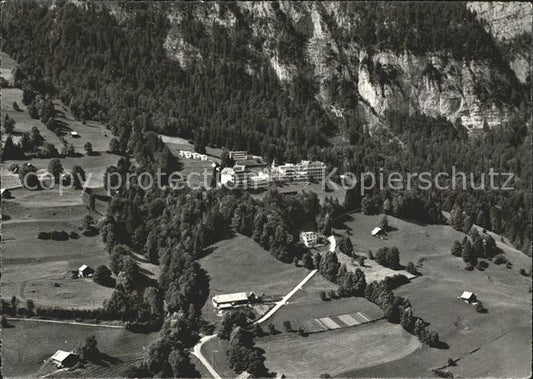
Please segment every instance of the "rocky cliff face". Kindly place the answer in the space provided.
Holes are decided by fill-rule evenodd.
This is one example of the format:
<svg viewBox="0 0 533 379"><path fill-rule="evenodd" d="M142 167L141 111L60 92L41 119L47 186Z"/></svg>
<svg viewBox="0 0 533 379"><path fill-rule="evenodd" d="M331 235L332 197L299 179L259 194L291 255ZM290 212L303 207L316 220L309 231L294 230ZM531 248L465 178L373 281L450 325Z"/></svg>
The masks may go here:
<svg viewBox="0 0 533 379"><path fill-rule="evenodd" d="M421 55L414 55L410 53L397 54L379 49L370 53L345 36L349 35L354 25L362 20L352 14L348 15L337 2L318 3L282 2L277 5L267 2L242 2L231 11L223 10L219 4L206 3L193 7L194 19L201 22L208 32L217 24L229 30L235 27L237 15L246 15L249 29L256 43L247 47L268 62L282 83L288 86L300 72L311 73L318 90L315 95L325 109L341 118L344 112L355 110L360 113L371 127L379 127L387 110L400 110L408 112L420 112L433 116L443 116L453 122L460 120L469 130L498 125L508 120L514 108L504 101L498 100L495 94L499 86L512 81L507 71L484 60L454 60L446 52ZM531 26L531 18L527 21L521 6L513 7L504 17L499 10L508 8L501 4L493 6L478 3L471 6L482 17L487 20L490 30L503 38L510 38ZM180 35L180 25L183 21L182 9L175 7L169 17L172 27L165 44L169 54L179 61L184 68L202 58L198 48L185 42ZM289 57L280 47L286 39L294 35L303 38L302 51L297 51ZM518 71L524 80L526 70ZM249 66L250 73L254 73L254 67Z"/></svg>
<svg viewBox="0 0 533 379"><path fill-rule="evenodd" d="M486 28L495 38L499 43L500 47L506 52L509 57L509 64L519 80L524 84L531 73L531 41L533 8L533 4L526 2L473 2L468 4L468 8L475 13L480 20L483 20Z"/></svg>

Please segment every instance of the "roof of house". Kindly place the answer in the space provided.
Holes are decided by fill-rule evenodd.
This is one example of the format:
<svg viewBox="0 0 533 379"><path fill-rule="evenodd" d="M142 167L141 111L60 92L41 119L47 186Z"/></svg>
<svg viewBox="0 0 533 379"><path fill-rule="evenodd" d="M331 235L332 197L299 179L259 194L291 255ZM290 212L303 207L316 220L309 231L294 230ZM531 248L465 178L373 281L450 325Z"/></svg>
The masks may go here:
<svg viewBox="0 0 533 379"><path fill-rule="evenodd" d="M383 232L382 228L378 227L376 227L372 230L371 234L373 235L377 235L375 234L381 233Z"/></svg>
<svg viewBox="0 0 533 379"><path fill-rule="evenodd" d="M246 371L244 371L236 377L238 378L236 379L243 379L254 378L254 376Z"/></svg>
<svg viewBox="0 0 533 379"><path fill-rule="evenodd" d="M334 252L336 248L336 241L335 236L332 235L327 238L328 242L329 240L330 245L329 250L330 252Z"/></svg>
<svg viewBox="0 0 533 379"><path fill-rule="evenodd" d="M239 292L241 293L237 293L218 295L213 297L213 300L217 303L226 303L240 301L247 301L249 298L253 293L251 292Z"/></svg>
<svg viewBox="0 0 533 379"><path fill-rule="evenodd" d="M461 298L465 299L469 299L473 297L474 296L476 296L471 292L467 291L463 291L463 294L462 292Z"/></svg>
<svg viewBox="0 0 533 379"><path fill-rule="evenodd" d="M85 264L84 264L79 268L79 272L80 271L92 270L93 269Z"/></svg>
<svg viewBox="0 0 533 379"><path fill-rule="evenodd" d="M78 132L76 131L71 131L71 135L78 135Z"/></svg>
<svg viewBox="0 0 533 379"><path fill-rule="evenodd" d="M72 355L77 355L72 352L62 351L64 350L58 350L51 358L56 361L61 362L62 362L66 359Z"/></svg>

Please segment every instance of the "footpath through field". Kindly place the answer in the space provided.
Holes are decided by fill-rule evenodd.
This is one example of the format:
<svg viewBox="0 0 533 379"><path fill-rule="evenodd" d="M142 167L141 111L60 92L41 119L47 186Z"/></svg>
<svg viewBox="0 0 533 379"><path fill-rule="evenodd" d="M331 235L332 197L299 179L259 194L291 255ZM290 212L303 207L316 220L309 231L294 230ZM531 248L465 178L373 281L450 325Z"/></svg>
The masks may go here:
<svg viewBox="0 0 533 379"><path fill-rule="evenodd" d="M14 317L16 318L7 318L7 320L14 321L20 321L18 320L36 322L53 323L64 324L77 325L95 327L101 327L110 328L121 329L125 328L121 325L98 324L84 323L72 321L49 320L44 319L24 318L18 318Z"/></svg>
<svg viewBox="0 0 533 379"><path fill-rule="evenodd" d="M254 322L254 324L260 324L264 322L274 315L282 306L286 304L289 299L299 290L316 274L317 270L315 269L310 272L299 284L284 297L278 302L277 302L275 306L263 316L259 319Z"/></svg>
<svg viewBox="0 0 533 379"><path fill-rule="evenodd" d="M281 307L287 303L289 299L309 281L317 272L317 269L313 270L299 283L285 296L269 311L263 316L259 319L254 322L254 324L260 324L264 322L274 315ZM214 368L205 357L202 352L201 349L204 343L216 337L216 334L212 334L214 335L205 336L201 338L199 342L195 345L193 349L192 354L197 357L208 370L215 379L221 379L221 377Z"/></svg>

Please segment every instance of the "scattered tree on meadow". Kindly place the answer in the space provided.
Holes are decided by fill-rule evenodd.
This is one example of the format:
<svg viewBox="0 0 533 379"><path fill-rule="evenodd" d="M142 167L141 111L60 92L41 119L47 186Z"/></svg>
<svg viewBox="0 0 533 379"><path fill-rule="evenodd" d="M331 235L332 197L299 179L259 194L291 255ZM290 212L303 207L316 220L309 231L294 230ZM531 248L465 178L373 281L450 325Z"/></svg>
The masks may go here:
<svg viewBox="0 0 533 379"><path fill-rule="evenodd" d="M60 179L61 174L64 170L60 160L57 158L53 158L55 159L50 160L48 167L48 171L53 177L55 182L58 183Z"/></svg>
<svg viewBox="0 0 533 379"><path fill-rule="evenodd" d="M97 346L97 341L94 335L86 337L85 344L79 348L79 353L80 359L84 362L90 362L98 360L100 352Z"/></svg>
<svg viewBox="0 0 533 379"><path fill-rule="evenodd" d="M72 182L73 188L78 189L78 190L83 188L84 183L86 180L86 174L82 167L78 165L76 165L72 167L71 176L72 174Z"/></svg>
<svg viewBox="0 0 533 379"><path fill-rule="evenodd" d="M86 151L87 155L92 155L93 153L93 148L91 142L86 142L84 146L84 150Z"/></svg>

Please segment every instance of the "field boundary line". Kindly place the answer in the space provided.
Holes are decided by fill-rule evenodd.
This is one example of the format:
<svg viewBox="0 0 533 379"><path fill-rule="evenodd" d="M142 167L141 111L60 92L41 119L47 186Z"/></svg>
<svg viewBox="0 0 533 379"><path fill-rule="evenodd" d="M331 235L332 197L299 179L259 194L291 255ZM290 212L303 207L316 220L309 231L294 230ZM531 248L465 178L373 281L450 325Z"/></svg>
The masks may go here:
<svg viewBox="0 0 533 379"><path fill-rule="evenodd" d="M19 320L25 321L38 322L51 323L64 324L75 325L95 327L100 327L120 329L124 329L124 326L120 325L100 324L83 323L79 322L72 321L50 320L44 319L30 318L26 318L10 317L12 318L7 318L8 321L21 321Z"/></svg>

